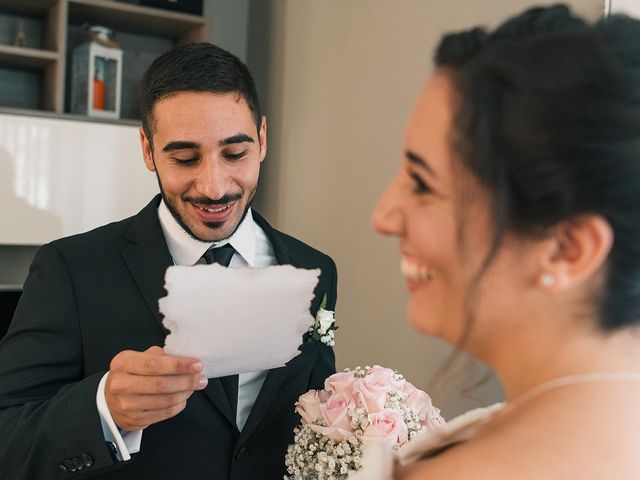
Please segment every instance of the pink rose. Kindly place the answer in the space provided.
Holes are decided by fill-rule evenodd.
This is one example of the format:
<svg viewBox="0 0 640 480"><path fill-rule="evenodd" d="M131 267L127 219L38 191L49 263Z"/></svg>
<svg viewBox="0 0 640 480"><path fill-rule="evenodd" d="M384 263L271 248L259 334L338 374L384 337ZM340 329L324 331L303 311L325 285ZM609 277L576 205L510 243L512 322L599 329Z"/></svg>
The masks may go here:
<svg viewBox="0 0 640 480"><path fill-rule="evenodd" d="M323 416L320 408L321 404L321 399L318 390L311 390L298 398L299 399L295 411L301 415L303 424L308 423L312 423Z"/></svg>
<svg viewBox="0 0 640 480"><path fill-rule="evenodd" d="M440 415L440 410L433 406L431 399L425 392L416 388L408 382L407 383L410 387L405 386L405 392L408 396L405 400L405 405L411 410L418 415L423 426L430 430L435 426L446 422L444 420Z"/></svg>
<svg viewBox="0 0 640 480"><path fill-rule="evenodd" d="M367 375L363 378L357 379L353 387L353 395L358 406L366 408L368 413L374 413L379 411L384 408L385 403L387 399L387 392L391 391L393 387L381 376L371 375Z"/></svg>
<svg viewBox="0 0 640 480"><path fill-rule="evenodd" d="M404 378L399 378L394 370L376 365L374 365L369 371L368 376L373 376L378 383L388 386L389 389L393 389L402 392L406 381Z"/></svg>
<svg viewBox="0 0 640 480"><path fill-rule="evenodd" d="M351 432L352 431L351 422L351 418L349 415L349 409L354 408L353 398L342 393L334 394L324 403L320 405L320 408L324 422L327 427L332 427Z"/></svg>
<svg viewBox="0 0 640 480"><path fill-rule="evenodd" d="M328 377L325 381L325 390L330 393L344 393L347 395L352 395L352 388L354 381L354 377L353 372L338 372Z"/></svg>
<svg viewBox="0 0 640 480"><path fill-rule="evenodd" d="M381 442L390 446L397 444L402 445L408 441L408 431L400 413L390 409L384 409L378 412L369 414L368 418L370 423L362 436L360 437L363 444Z"/></svg>
<svg viewBox="0 0 640 480"><path fill-rule="evenodd" d="M433 410L433 406L430 398L424 391L416 389L414 392L409 395L405 400L405 405L422 419L427 417L431 412Z"/></svg>
<svg viewBox="0 0 640 480"><path fill-rule="evenodd" d="M440 409L433 407L431 412L426 416L425 420L421 420L421 424L429 431L440 425L446 424L446 420L440 415Z"/></svg>
<svg viewBox="0 0 640 480"><path fill-rule="evenodd" d="M318 392L319 398L321 403L325 403L331 395L333 393L327 392L327 391L323 389Z"/></svg>
<svg viewBox="0 0 640 480"><path fill-rule="evenodd" d="M325 436L336 442L340 442L349 438L353 436L353 432L334 427L326 427L314 424L308 424L309 428L320 435Z"/></svg>
<svg viewBox="0 0 640 480"><path fill-rule="evenodd" d="M402 390L407 396L409 396L416 391L417 391L417 389L414 385L407 381L406 381Z"/></svg>

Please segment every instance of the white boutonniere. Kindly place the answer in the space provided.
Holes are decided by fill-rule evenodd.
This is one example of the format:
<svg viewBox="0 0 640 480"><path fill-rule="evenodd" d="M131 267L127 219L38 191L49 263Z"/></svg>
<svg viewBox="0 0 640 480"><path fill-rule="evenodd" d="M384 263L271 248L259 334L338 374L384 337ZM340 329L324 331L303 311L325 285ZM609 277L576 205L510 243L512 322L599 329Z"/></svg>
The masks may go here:
<svg viewBox="0 0 640 480"><path fill-rule="evenodd" d="M314 341L319 341L331 347L335 345L335 331L337 328L335 325L335 315L334 311L326 310L327 299L326 294L317 312L315 322L313 326L309 328L310 335L310 339Z"/></svg>

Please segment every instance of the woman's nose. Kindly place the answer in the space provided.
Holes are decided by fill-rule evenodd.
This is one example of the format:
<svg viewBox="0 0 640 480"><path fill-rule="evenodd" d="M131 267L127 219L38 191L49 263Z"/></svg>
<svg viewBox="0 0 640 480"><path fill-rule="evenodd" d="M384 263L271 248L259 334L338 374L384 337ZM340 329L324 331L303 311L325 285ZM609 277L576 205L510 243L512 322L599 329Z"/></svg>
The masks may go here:
<svg viewBox="0 0 640 480"><path fill-rule="evenodd" d="M387 187L374 210L372 215L371 222L374 229L380 234L387 235L401 236L404 228L404 217L399 196L398 181L398 176Z"/></svg>

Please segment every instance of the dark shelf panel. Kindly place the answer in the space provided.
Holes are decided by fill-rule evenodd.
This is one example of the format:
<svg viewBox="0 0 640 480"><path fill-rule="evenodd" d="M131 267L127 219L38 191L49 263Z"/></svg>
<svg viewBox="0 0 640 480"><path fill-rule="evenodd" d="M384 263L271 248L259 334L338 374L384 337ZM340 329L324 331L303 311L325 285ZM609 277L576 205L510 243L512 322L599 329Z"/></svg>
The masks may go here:
<svg viewBox="0 0 640 480"><path fill-rule="evenodd" d="M155 8L102 0L69 0L69 18L71 23L80 24L86 22L108 26L116 31L120 30L142 34L170 37L180 37L207 25L206 19L199 16Z"/></svg>
<svg viewBox="0 0 640 480"><path fill-rule="evenodd" d="M48 66L59 59L58 53L52 51L37 49L22 47L18 47L6 45L0 45L0 62L13 65L31 68L40 68Z"/></svg>
<svg viewBox="0 0 640 480"><path fill-rule="evenodd" d="M39 16L46 14L57 1L55 0L24 0L17 2L14 0L0 0L0 9L4 12L18 15Z"/></svg>

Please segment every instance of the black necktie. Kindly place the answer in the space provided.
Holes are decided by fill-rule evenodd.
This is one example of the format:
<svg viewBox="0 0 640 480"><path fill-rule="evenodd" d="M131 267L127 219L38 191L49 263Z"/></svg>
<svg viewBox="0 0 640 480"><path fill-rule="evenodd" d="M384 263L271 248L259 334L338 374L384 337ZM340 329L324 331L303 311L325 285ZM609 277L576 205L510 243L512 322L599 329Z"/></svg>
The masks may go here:
<svg viewBox="0 0 640 480"><path fill-rule="evenodd" d="M203 256L207 264L217 263L226 267L228 267L231 260L236 250L228 243L224 245L216 248L211 248L206 251Z"/></svg>
<svg viewBox="0 0 640 480"><path fill-rule="evenodd" d="M226 244L220 247L208 249L203 256L207 264L217 263L227 268L235 252L235 250L230 244ZM238 390L238 374L220 377L220 380L227 396L235 418L237 414Z"/></svg>

